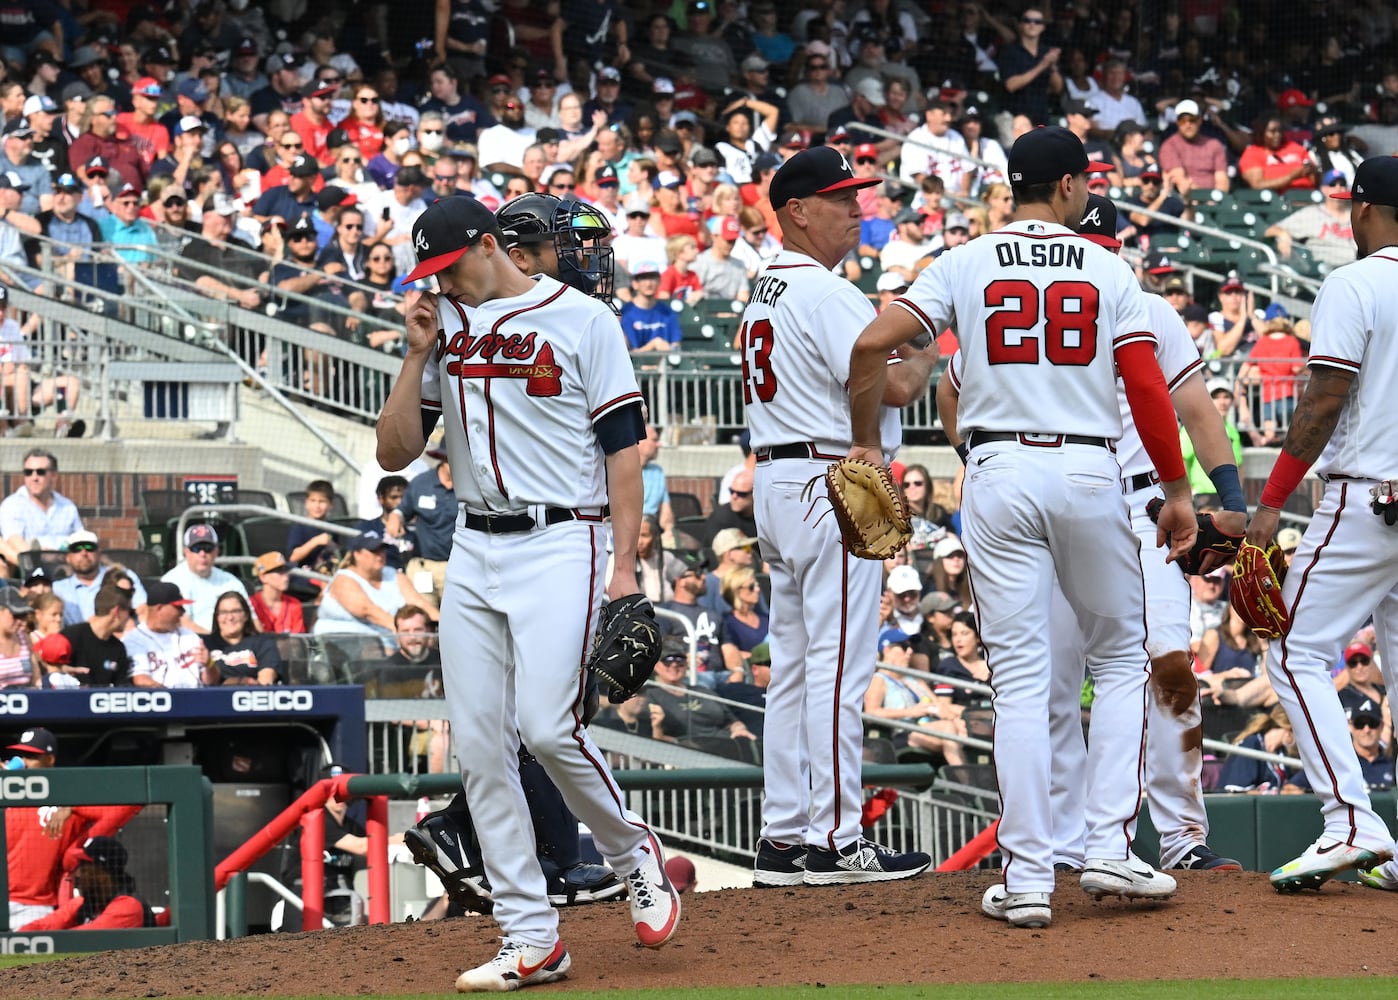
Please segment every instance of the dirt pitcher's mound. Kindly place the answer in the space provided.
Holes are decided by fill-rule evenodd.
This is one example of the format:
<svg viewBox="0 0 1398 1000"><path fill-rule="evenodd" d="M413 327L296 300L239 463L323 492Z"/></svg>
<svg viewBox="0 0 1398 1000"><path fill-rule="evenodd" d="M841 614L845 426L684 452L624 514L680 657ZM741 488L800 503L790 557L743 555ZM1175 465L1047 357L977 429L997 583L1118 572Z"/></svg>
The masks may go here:
<svg viewBox="0 0 1398 1000"><path fill-rule="evenodd" d="M1318 893L1279 897L1261 873L1180 873L1180 892L1172 901L1156 904L1096 903L1079 891L1074 877L1060 875L1052 928L1040 931L1015 930L980 914L980 897L995 875L976 872L927 876L908 882L861 887L735 890L687 896L679 935L663 950L649 952L635 943L624 902L563 910L562 933L573 957L572 973L558 990L818 983L891 983L1398 975L1398 954L1385 943L1398 916L1398 895L1334 882ZM37 965L0 972L0 998L18 1000L81 997L372 995L450 992L458 971L488 959L498 947L498 930L492 920L473 918L161 947Z"/></svg>

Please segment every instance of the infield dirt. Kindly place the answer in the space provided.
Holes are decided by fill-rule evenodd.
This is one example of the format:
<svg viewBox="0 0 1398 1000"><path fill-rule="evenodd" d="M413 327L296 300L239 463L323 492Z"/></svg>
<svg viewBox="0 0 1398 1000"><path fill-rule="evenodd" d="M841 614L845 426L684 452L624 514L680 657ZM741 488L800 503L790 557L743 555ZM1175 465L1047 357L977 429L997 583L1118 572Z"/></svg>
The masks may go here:
<svg viewBox="0 0 1398 1000"><path fill-rule="evenodd" d="M909 882L860 887L736 890L688 895L679 936L663 950L649 951L636 944L624 902L563 910L561 932L574 960L570 978L548 990L792 984L986 982L1362 976L1398 976L1398 954L1389 946L1398 913L1398 895L1332 882L1320 892L1280 897L1258 873L1179 873L1180 893L1161 904L1095 903L1078 889L1075 877L1061 875L1053 901L1054 925L1043 931L1013 930L980 914L980 895L997 875L974 872L927 875ZM459 971L490 958L498 947L498 928L489 918L472 918L196 943L99 955L0 971L0 999L404 994L449 992Z"/></svg>

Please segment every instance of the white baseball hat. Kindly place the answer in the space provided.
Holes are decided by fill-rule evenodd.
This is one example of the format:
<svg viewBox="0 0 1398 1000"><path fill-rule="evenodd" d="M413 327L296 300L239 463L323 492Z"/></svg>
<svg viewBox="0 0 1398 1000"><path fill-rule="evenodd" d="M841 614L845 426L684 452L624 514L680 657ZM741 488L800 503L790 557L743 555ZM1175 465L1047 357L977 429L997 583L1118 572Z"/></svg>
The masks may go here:
<svg viewBox="0 0 1398 1000"><path fill-rule="evenodd" d="M1177 103L1174 109L1176 118L1186 115L1190 115L1196 117L1200 117L1200 109L1198 103L1192 99L1186 99Z"/></svg>
<svg viewBox="0 0 1398 1000"><path fill-rule="evenodd" d="M880 292L888 291L892 292L899 291L908 287L908 282L901 275L891 271L884 271L878 278L876 284L876 290Z"/></svg>
<svg viewBox="0 0 1398 1000"><path fill-rule="evenodd" d="M908 565L901 565L894 568L888 575L887 588L895 594L901 594L910 591L921 592L922 584L916 569Z"/></svg>

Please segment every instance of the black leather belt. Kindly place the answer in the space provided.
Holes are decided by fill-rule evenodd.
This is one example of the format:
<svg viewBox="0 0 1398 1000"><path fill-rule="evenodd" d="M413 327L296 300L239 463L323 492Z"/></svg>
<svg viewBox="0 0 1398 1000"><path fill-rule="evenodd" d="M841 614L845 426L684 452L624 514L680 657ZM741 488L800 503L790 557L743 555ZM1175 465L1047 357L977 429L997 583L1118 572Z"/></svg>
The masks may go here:
<svg viewBox="0 0 1398 1000"><path fill-rule="evenodd" d="M820 452L815 445L810 442L800 442L756 450L756 461L762 462L785 459L814 459L830 461L838 461L846 456L836 455Z"/></svg>
<svg viewBox="0 0 1398 1000"><path fill-rule="evenodd" d="M1124 492L1130 493L1145 489L1158 483L1159 479L1158 474L1153 472L1136 474L1123 481Z"/></svg>
<svg viewBox="0 0 1398 1000"><path fill-rule="evenodd" d="M1057 435L1042 433L1001 432L973 431L969 437L968 445L971 450L983 444L998 442L1015 442L1031 447L1057 448L1070 444L1108 448L1109 444L1105 438L1077 435Z"/></svg>
<svg viewBox="0 0 1398 1000"><path fill-rule="evenodd" d="M467 511L463 514L466 528L491 534L521 533L534 530L538 525L535 519L527 513L511 514L478 514ZM545 527L582 518L578 511L566 508L548 507L545 514Z"/></svg>

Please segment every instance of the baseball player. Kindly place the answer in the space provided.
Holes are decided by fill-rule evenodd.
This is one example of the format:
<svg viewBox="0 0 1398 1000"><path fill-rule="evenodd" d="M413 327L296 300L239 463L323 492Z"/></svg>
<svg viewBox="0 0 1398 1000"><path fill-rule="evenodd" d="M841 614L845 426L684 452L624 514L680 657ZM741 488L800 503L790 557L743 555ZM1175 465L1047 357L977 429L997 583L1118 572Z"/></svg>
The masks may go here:
<svg viewBox="0 0 1398 1000"><path fill-rule="evenodd" d="M754 886L824 885L905 879L927 870L931 858L922 852L894 853L861 837L862 703L874 670L882 574L879 562L858 559L845 550L835 518L811 519L808 484L848 450L851 441L845 392L853 336L876 315L870 301L832 269L857 245L861 217L855 191L879 181L856 178L844 156L829 146L801 151L785 162L771 181L770 196L784 235L784 250L759 271L740 331L744 392L755 459L755 519L772 583L769 641L774 665L766 702L763 823L754 870ZM934 347L901 350L876 416L879 462L891 460L900 443L899 408L923 393L938 351Z"/></svg>
<svg viewBox="0 0 1398 1000"><path fill-rule="evenodd" d="M1161 475L1166 498L1155 543L1172 534L1171 560L1190 549L1197 529L1165 380L1154 357L1155 340L1134 275L1123 261L1072 232L1085 210L1090 162L1079 139L1063 128L1040 128L1021 136L1009 155L1009 172L1018 209L1009 226L947 253L859 335L851 358L852 459L881 462L878 419L888 351L920 334L935 336L950 325L958 331L963 357L957 425L970 453L963 491L963 533L995 694L995 745L1014 749L994 755L1003 807L998 840L1005 859L1004 882L985 891L982 910L1015 926L1048 926L1054 881L1049 710L1051 679L1048 620L1055 577L1079 621L1097 686L1087 776L1084 890L1097 897L1160 898L1174 894L1175 881L1136 858L1131 849L1141 792L1148 677L1142 571L1111 443L1123 434L1116 393L1118 369L1143 446Z"/></svg>
<svg viewBox="0 0 1398 1000"><path fill-rule="evenodd" d="M1398 525L1393 524L1391 481L1398 479L1398 442L1386 417L1398 395L1398 313L1391 308L1398 269L1398 159L1380 156L1359 164L1351 190L1330 196L1352 200L1350 217L1359 259L1327 275L1313 306L1309 380L1247 533L1248 541L1265 548L1276 536L1280 510L1313 463L1326 489L1293 559L1281 591L1290 619L1290 632L1269 646L1267 665L1272 685L1292 722L1300 755L1323 809L1324 832L1304 854L1272 871L1270 878L1279 892L1315 888L1345 869L1369 870L1370 881L1394 880L1394 843L1384 823L1373 811L1329 671L1343 646L1372 613L1386 621L1398 599ZM1384 656L1383 669L1389 688L1398 680L1392 656Z"/></svg>
<svg viewBox="0 0 1398 1000"><path fill-rule="evenodd" d="M1139 553L1146 598L1147 643L1152 669L1147 690L1150 708L1145 774L1152 819L1161 837L1161 868L1238 871L1242 866L1207 847L1208 821L1202 797L1202 718L1189 648L1190 590L1186 578L1153 546L1156 528L1145 508L1159 493L1156 475L1132 420L1129 404L1118 382L1118 402L1124 432L1115 449L1133 528L1142 543ZM1049 625L1055 669L1049 722L1053 742L1052 802L1055 868L1081 871L1084 864L1084 785L1087 757L1080 721L1083 635L1062 590L1056 587ZM1163 298L1142 292L1150 329L1156 333L1156 355L1175 405L1225 510L1213 516L1222 530L1239 535L1246 526L1246 506L1230 444L1204 382L1202 358L1178 315ZM1117 210L1109 199L1091 194L1078 230L1083 237L1116 253ZM960 355L956 356L938 387L939 412L952 443L958 444L955 412Z"/></svg>
<svg viewBox="0 0 1398 1000"><path fill-rule="evenodd" d="M543 194L530 194L511 201L496 212L509 256L526 276L544 274L610 303L612 250L597 243L610 232L591 207ZM577 822L536 757L522 747L519 770L535 833L537 855L546 877L551 905L562 906L612 899L624 894L627 887L611 869L582 861ZM465 794L461 792L443 809L431 813L403 835L415 861L433 871L441 881L451 902L464 911L489 912L493 905L489 883L482 879L479 847ZM583 724L587 723L596 704L595 682L590 679Z"/></svg>
<svg viewBox="0 0 1398 1000"><path fill-rule="evenodd" d="M387 472L402 468L419 455L438 417L446 417L445 439L460 508L442 603L442 652L445 692L467 794L505 943L494 958L458 977L457 991L503 991L564 978L571 964L534 850L532 822L518 776L518 746L527 744L574 813L588 826L603 856L626 883L635 930L642 945L658 948L673 937L681 914L679 897L665 874L661 844L644 822L629 809L581 720L586 662L596 623L607 557L604 521L610 508L615 571L605 593L612 599L638 592L634 566L641 507L641 477L636 445L643 432L641 399L615 318L603 305L546 276L529 279L509 260L496 217L474 198L454 197L435 202L413 225L413 243L419 263L407 280L436 276L439 292L413 296L407 314L408 342L403 366L378 423L378 459ZM547 596L537 587L540 577L550 580Z"/></svg>

